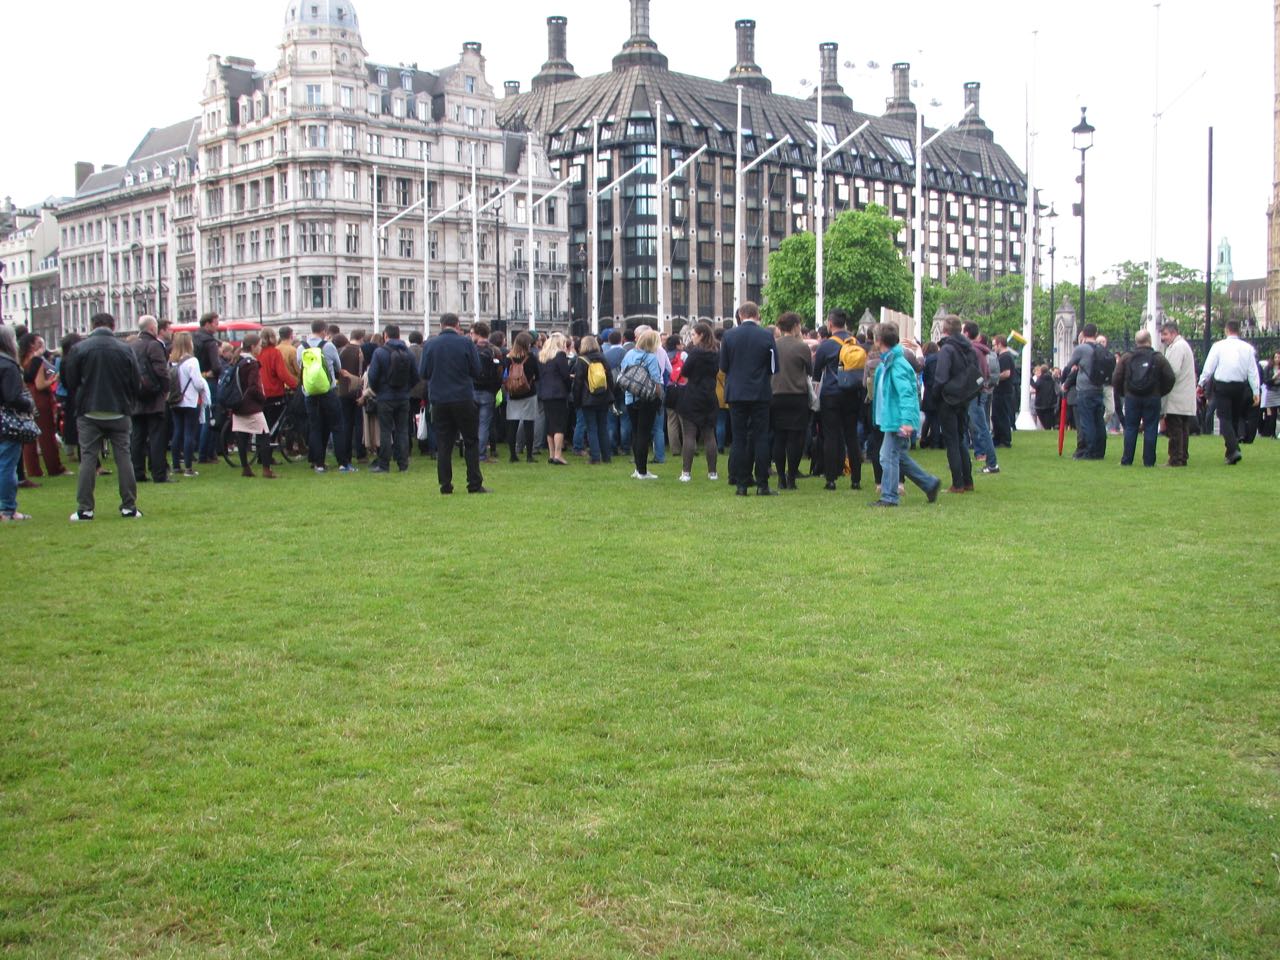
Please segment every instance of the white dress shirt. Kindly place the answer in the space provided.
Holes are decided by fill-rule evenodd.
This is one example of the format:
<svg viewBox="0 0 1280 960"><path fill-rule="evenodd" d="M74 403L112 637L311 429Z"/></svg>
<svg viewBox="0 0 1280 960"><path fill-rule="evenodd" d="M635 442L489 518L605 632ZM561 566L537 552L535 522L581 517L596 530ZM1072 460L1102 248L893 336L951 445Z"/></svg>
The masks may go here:
<svg viewBox="0 0 1280 960"><path fill-rule="evenodd" d="M1260 394L1260 382L1255 350L1251 345L1237 337L1230 336L1213 344L1209 353L1200 381L1202 386L1213 380L1224 383L1233 382L1243 383L1248 382L1255 397Z"/></svg>

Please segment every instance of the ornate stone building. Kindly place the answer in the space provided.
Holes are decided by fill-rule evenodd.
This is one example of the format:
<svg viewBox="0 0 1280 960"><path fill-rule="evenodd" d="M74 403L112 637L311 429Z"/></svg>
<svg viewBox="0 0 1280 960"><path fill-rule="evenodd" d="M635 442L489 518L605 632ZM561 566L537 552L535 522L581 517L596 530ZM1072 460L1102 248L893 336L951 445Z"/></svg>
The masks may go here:
<svg viewBox="0 0 1280 960"><path fill-rule="evenodd" d="M47 205L32 209L19 209L6 199L2 218L8 229L0 238L0 315L6 324L21 324L44 337L47 343L56 344L60 331L58 298L57 257L58 228L55 210Z"/></svg>
<svg viewBox="0 0 1280 960"><path fill-rule="evenodd" d="M838 45L822 44L823 131L818 132L816 101L777 94L755 58L755 21L737 22L737 59L724 82L674 72L650 35L649 0L631 0L631 34L606 74L580 79L568 59L565 18L549 17L549 57L529 92L502 100L499 120L509 131L536 131L561 174L575 178L570 197L571 303L576 317L590 313L592 289L599 292L603 326L626 317L655 317L659 282L665 285L666 326L683 317L724 317L734 310L737 88L743 87L743 158L747 163L789 135L792 141L744 178L745 292L756 300L767 278L767 256L790 234L813 229L817 141L831 149L868 119L871 126L825 164L827 223L842 211L879 203L908 226L897 239L904 253L910 249L916 113L907 64L895 64L893 94L882 113L858 112L838 81ZM979 84L969 83L963 92L972 112L928 151L925 171L926 271L939 279L960 268L986 279L1023 270L1022 221L1027 206L1025 177L980 118ZM639 162L643 169L599 202L600 276L590 276L590 196ZM708 148L696 163L671 182L664 200L666 225L662 237L657 236L658 179L667 177L700 147ZM595 131L599 130L599 165L590 179ZM659 243L667 255L663 277L657 271ZM664 148L657 157L659 127Z"/></svg>

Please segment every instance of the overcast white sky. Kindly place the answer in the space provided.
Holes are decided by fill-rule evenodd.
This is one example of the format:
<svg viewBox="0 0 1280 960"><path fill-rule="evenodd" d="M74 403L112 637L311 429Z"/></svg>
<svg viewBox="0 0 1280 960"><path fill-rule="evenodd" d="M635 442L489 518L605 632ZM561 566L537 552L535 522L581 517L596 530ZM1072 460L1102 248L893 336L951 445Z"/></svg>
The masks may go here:
<svg viewBox="0 0 1280 960"><path fill-rule="evenodd" d="M1003 146L1022 164L1034 32L1038 32L1035 183L1057 207L1058 278L1076 275L1079 224L1070 216L1079 161L1070 133L1084 104L1098 133L1089 154L1089 274L1123 259L1145 260L1149 253L1155 11L1148 0L1080 0L1073 4L1020 0L917 0L913 5L868 2L790 8L755 0L652 1L652 34L677 71L723 79L735 60L735 18L757 19L757 59L779 93L805 94L801 81L816 76L818 42L839 41L843 83L858 109L879 113L891 91L891 63L909 60L928 124L948 123L961 112L964 81L982 82L981 113ZM133 0L128 4L74 1L12 5L6 10L7 49L0 63L10 147L0 157L0 190L21 205L72 192L74 161L123 163L147 129L196 115L209 53L246 56L269 68L276 64L287 0L221 0L217 3L175 5L165 0ZM1274 8L1265 0L1164 0L1160 13L1160 87L1159 256L1200 268L1205 264L1207 128L1216 128L1214 246L1223 235L1232 242L1236 278L1261 277L1266 269L1266 210L1272 188ZM602 72L629 33L628 0L541 0L419 4L393 0L351 0L359 16L365 48L375 62L415 62L432 69L454 62L464 40L482 41L490 81L529 80L546 58L546 15L569 17L569 58L581 76Z"/></svg>

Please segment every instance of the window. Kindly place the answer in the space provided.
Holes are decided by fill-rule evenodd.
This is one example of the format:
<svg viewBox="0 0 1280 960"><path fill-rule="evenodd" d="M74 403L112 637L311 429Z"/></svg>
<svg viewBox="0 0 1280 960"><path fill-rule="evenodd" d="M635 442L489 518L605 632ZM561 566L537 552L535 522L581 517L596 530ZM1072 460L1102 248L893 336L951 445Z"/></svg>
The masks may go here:
<svg viewBox="0 0 1280 960"><path fill-rule="evenodd" d="M245 317L248 313L247 284L243 282L238 282L235 287L235 316L240 317Z"/></svg>
<svg viewBox="0 0 1280 960"><path fill-rule="evenodd" d="M403 70L400 77L402 90L411 91L413 88L413 77L412 73Z"/></svg>
<svg viewBox="0 0 1280 960"><path fill-rule="evenodd" d="M381 136L371 133L366 135L366 153L375 156L381 155L382 149L382 141Z"/></svg>
<svg viewBox="0 0 1280 960"><path fill-rule="evenodd" d="M332 309L332 297L333 277L328 275L316 275L301 277L302 287L303 307L307 309L318 310Z"/></svg>
<svg viewBox="0 0 1280 960"><path fill-rule="evenodd" d="M328 195L328 170L321 168L310 168L302 170L302 189L301 194L303 198L318 199L326 199Z"/></svg>
<svg viewBox="0 0 1280 960"><path fill-rule="evenodd" d="M269 227L264 229L264 254L266 259L275 259L275 228Z"/></svg>
<svg viewBox="0 0 1280 960"><path fill-rule="evenodd" d="M348 223L346 226L346 240L345 249L347 254L355 255L360 253L360 225L356 223Z"/></svg>
<svg viewBox="0 0 1280 960"><path fill-rule="evenodd" d="M460 289L459 295L460 297L460 307L462 312L467 312L469 308L470 281L462 280L459 285Z"/></svg>
<svg viewBox="0 0 1280 960"><path fill-rule="evenodd" d="M405 118L405 107L406 101L402 98L397 96L392 98L392 112L395 117L401 119Z"/></svg>
<svg viewBox="0 0 1280 960"><path fill-rule="evenodd" d="M278 298L277 289L277 281L274 279L268 279L265 286L266 296L265 312L273 315L277 313Z"/></svg>
<svg viewBox="0 0 1280 960"><path fill-rule="evenodd" d="M385 68L379 68L377 72L377 82L379 86L386 87L388 83L388 75Z"/></svg>
<svg viewBox="0 0 1280 960"><path fill-rule="evenodd" d="M385 312L390 310L390 278L381 275L378 279L378 293L380 309Z"/></svg>
<svg viewBox="0 0 1280 960"><path fill-rule="evenodd" d="M439 281L432 279L429 284L429 297L430 309L432 313L439 313L440 306L439 285Z"/></svg>
<svg viewBox="0 0 1280 960"><path fill-rule="evenodd" d="M413 312L415 308L414 304L415 300L415 280L411 278L401 278L399 281L399 309L404 312Z"/></svg>
<svg viewBox="0 0 1280 960"><path fill-rule="evenodd" d="M343 192L344 198L348 200L359 200L358 181L358 175L356 171L351 169L345 169L343 175L343 181L344 185Z"/></svg>
<svg viewBox="0 0 1280 960"><path fill-rule="evenodd" d="M398 237L399 256L408 259L412 259L414 255L414 230L411 228L399 228Z"/></svg>
<svg viewBox="0 0 1280 960"><path fill-rule="evenodd" d="M221 187L211 187L206 189L206 208L207 216L212 217L222 216L223 212L223 191ZM124 239L128 239L127 231Z"/></svg>
<svg viewBox="0 0 1280 960"><path fill-rule="evenodd" d="M433 230L429 232L428 245L428 250L429 258L434 261L438 259L439 251L439 235L438 231Z"/></svg>
<svg viewBox="0 0 1280 960"><path fill-rule="evenodd" d="M305 102L308 107L317 107L323 105L322 86L319 84L307 84L305 88Z"/></svg>
<svg viewBox="0 0 1280 960"><path fill-rule="evenodd" d="M395 183L395 204L401 207L405 207L412 203L412 181L407 178L396 178Z"/></svg>
<svg viewBox="0 0 1280 960"><path fill-rule="evenodd" d="M354 88L350 86L342 86L340 89L340 106L345 109L349 110L353 108L354 98Z"/></svg>
<svg viewBox="0 0 1280 960"><path fill-rule="evenodd" d="M477 126L477 112L475 108L468 105L465 109L466 126L473 127Z"/></svg>
<svg viewBox="0 0 1280 960"><path fill-rule="evenodd" d="M314 124L308 124L303 127L304 146L313 149L323 149L328 147L328 127L324 125Z"/></svg>
<svg viewBox="0 0 1280 960"><path fill-rule="evenodd" d="M278 193L280 201L287 201L289 198L289 187L288 171L279 173L278 186Z"/></svg>
<svg viewBox="0 0 1280 960"><path fill-rule="evenodd" d="M351 125L343 125L342 130L342 149L347 152L354 152L356 139L356 128Z"/></svg>
<svg viewBox="0 0 1280 960"><path fill-rule="evenodd" d="M397 137L392 140L393 152L393 156L397 158L406 158L408 155L408 139Z"/></svg>
<svg viewBox="0 0 1280 960"><path fill-rule="evenodd" d="M371 115L377 115L380 113L381 99L379 93L369 93L367 101L368 111Z"/></svg>
<svg viewBox="0 0 1280 960"><path fill-rule="evenodd" d="M480 312L488 312L489 308L491 283L488 281L481 281L479 285L479 308Z"/></svg>
<svg viewBox="0 0 1280 960"><path fill-rule="evenodd" d="M286 257L290 256L290 229L288 225L280 225L280 249L281 257Z"/></svg>
<svg viewBox="0 0 1280 960"><path fill-rule="evenodd" d="M291 283L291 277L283 277L280 282L281 284L281 309L283 313L287 314L292 312ZM284 229L282 228L282 236Z"/></svg>
<svg viewBox="0 0 1280 960"><path fill-rule="evenodd" d="M348 310L357 310L360 308L361 292L360 278L358 276L350 275L347 277L346 304Z"/></svg>
<svg viewBox="0 0 1280 960"><path fill-rule="evenodd" d="M301 221L299 225L299 254L316 253L334 253L334 227L332 223L316 221Z"/></svg>
<svg viewBox="0 0 1280 960"><path fill-rule="evenodd" d="M550 198L543 205L546 211L546 224L549 226L555 226L557 223L557 202L555 198Z"/></svg>
<svg viewBox="0 0 1280 960"><path fill-rule="evenodd" d="M209 302L210 308L213 312L221 314L225 313L226 302L226 296L225 285L218 283L210 284L209 293Z"/></svg>
<svg viewBox="0 0 1280 960"><path fill-rule="evenodd" d="M419 147L419 160L431 161L432 157L432 144L428 141L421 141Z"/></svg>
<svg viewBox="0 0 1280 960"><path fill-rule="evenodd" d="M246 246L246 234L242 232L235 233L234 244L234 251L235 263L240 264L245 262Z"/></svg>
<svg viewBox="0 0 1280 960"><path fill-rule="evenodd" d="M223 262L224 249L222 236L211 236L207 239L206 252L206 265L211 266L220 266Z"/></svg>

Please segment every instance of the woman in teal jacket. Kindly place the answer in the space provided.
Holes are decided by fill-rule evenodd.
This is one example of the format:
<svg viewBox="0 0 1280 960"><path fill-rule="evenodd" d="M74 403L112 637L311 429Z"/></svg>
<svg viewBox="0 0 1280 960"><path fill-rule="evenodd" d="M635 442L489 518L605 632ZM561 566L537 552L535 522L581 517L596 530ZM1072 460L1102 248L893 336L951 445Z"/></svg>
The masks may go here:
<svg viewBox="0 0 1280 960"><path fill-rule="evenodd" d="M925 471L910 457L910 438L920 428L921 419L917 377L913 367L903 354L897 323L886 322L877 327L876 337L881 353L880 362L876 369L873 387L875 422L885 436L879 455L883 472L881 498L868 505L872 507L897 507L899 503L898 485L900 472L910 479L926 493L928 502L935 503L942 482Z"/></svg>

